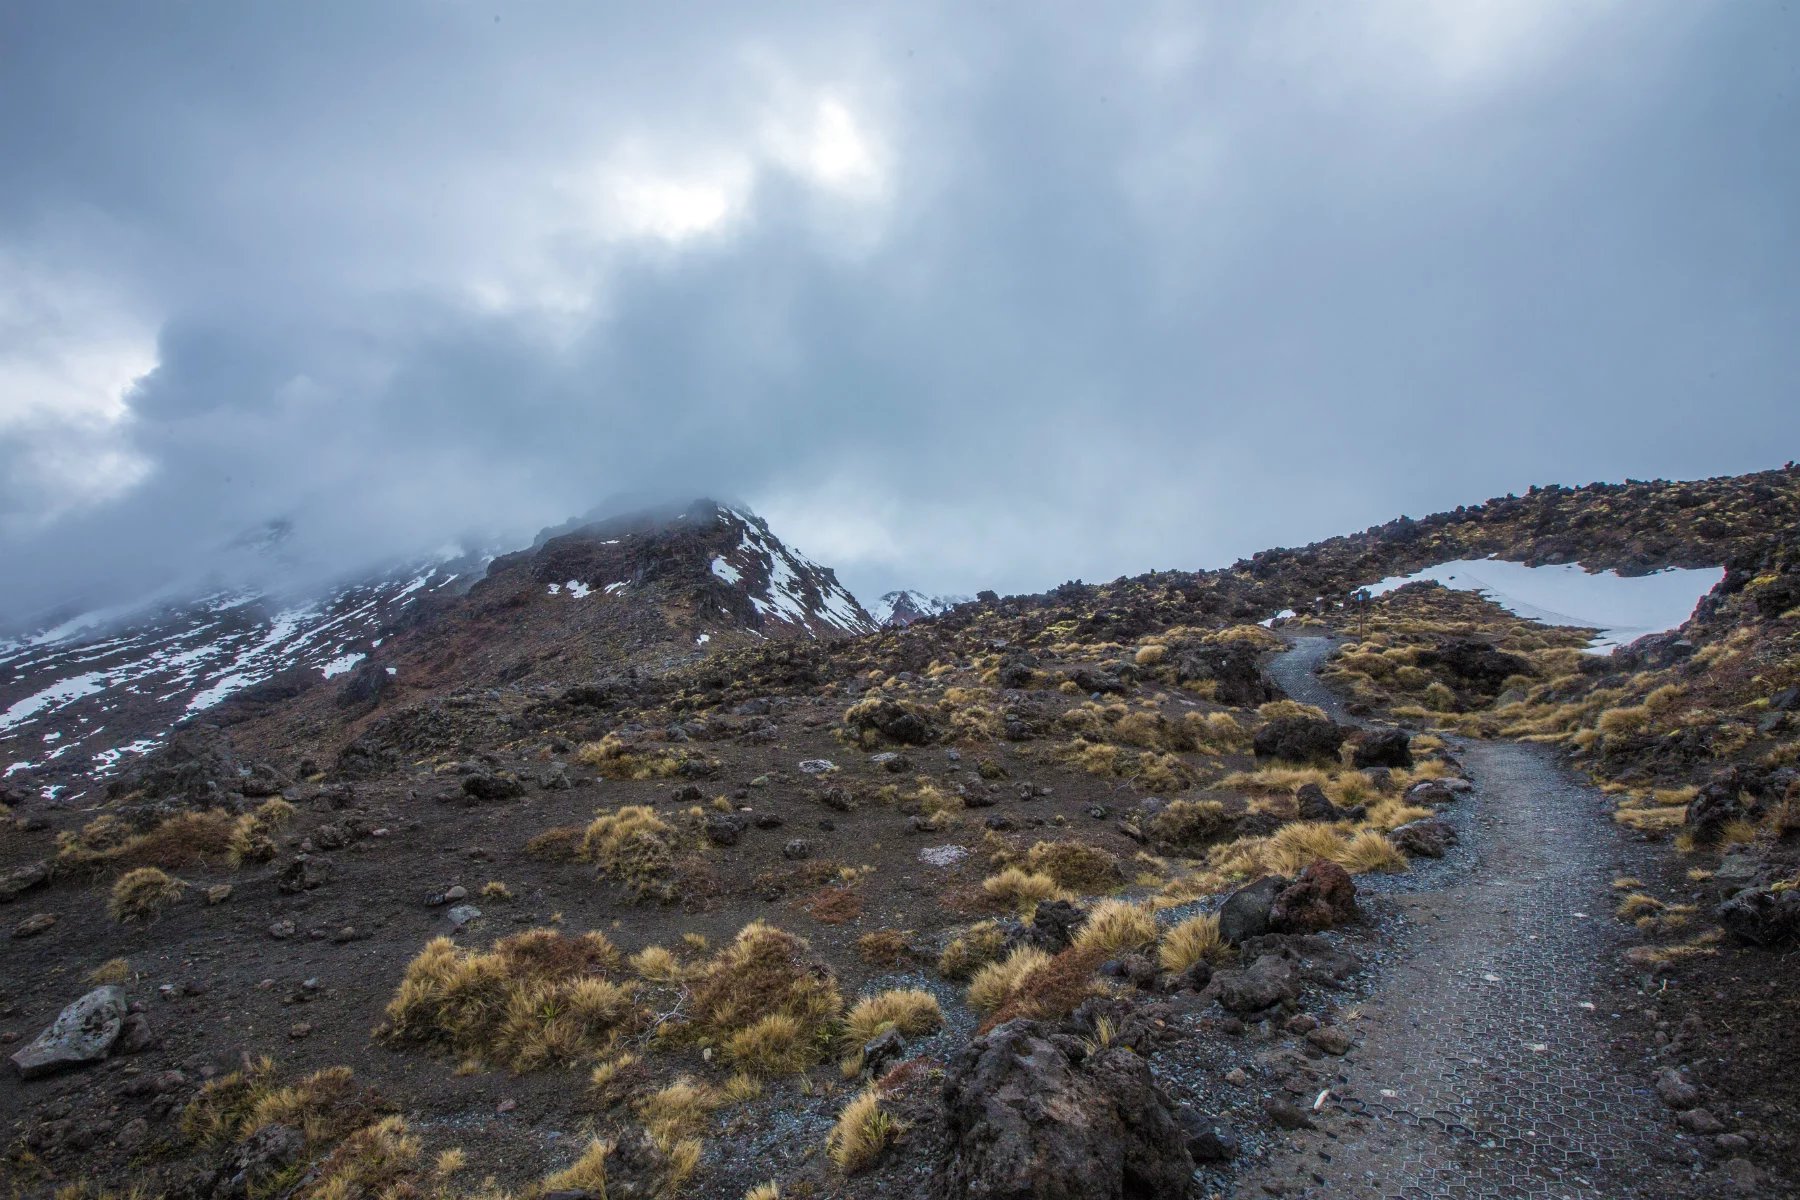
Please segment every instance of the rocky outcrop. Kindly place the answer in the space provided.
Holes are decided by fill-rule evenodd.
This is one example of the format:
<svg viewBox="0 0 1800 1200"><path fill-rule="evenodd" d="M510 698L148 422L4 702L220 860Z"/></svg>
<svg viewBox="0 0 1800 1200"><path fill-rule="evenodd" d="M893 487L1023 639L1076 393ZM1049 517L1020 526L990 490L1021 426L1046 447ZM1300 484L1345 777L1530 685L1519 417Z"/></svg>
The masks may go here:
<svg viewBox="0 0 1800 1200"><path fill-rule="evenodd" d="M1410 768L1413 764L1413 757L1410 750L1411 738L1405 731L1396 729L1364 733L1356 743L1353 754L1353 765L1358 768Z"/></svg>
<svg viewBox="0 0 1800 1200"><path fill-rule="evenodd" d="M1313 933L1355 920L1360 916L1356 902L1354 881L1343 867L1327 860L1318 860L1308 866L1294 882L1279 893L1269 910L1269 924L1274 931L1285 933Z"/></svg>
<svg viewBox="0 0 1800 1200"><path fill-rule="evenodd" d="M1260 877L1234 891L1225 901L1219 910L1219 928L1224 940L1234 945L1270 931L1270 912L1275 900L1288 885L1290 881L1284 877L1271 875Z"/></svg>
<svg viewBox="0 0 1800 1200"><path fill-rule="evenodd" d="M11 1062L22 1077L29 1079L105 1058L124 1031L127 1009L125 993L118 986L108 985L90 991L69 1005L31 1042L11 1056Z"/></svg>
<svg viewBox="0 0 1800 1200"><path fill-rule="evenodd" d="M1409 856L1416 857L1442 858L1449 848L1457 843L1456 831L1445 821L1438 818L1422 818L1402 825L1392 830L1389 836L1396 846Z"/></svg>
<svg viewBox="0 0 1800 1200"><path fill-rule="evenodd" d="M1257 758L1269 758L1295 762L1320 761L1335 761L1344 742L1350 735L1350 730L1327 719L1304 716L1288 716L1269 721L1257 730L1253 739L1253 751Z"/></svg>
<svg viewBox="0 0 1800 1200"><path fill-rule="evenodd" d="M1122 1200L1126 1197L1181 1197L1188 1194L1194 1166L1189 1133L1174 1105L1157 1085L1144 1058L1119 1044L1090 1053L1081 1040L1030 1021L1015 1019L974 1040L951 1064L943 1093L944 1147L930 1193L939 1200L979 1196L985 1200Z"/></svg>

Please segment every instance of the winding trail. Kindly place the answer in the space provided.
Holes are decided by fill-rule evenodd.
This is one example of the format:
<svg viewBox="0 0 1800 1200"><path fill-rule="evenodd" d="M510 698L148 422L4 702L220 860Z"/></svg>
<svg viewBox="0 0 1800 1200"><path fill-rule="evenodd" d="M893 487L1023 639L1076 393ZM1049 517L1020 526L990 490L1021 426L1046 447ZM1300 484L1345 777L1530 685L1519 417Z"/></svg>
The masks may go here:
<svg viewBox="0 0 1800 1200"><path fill-rule="evenodd" d="M1612 913L1610 881L1631 852L1609 822L1600 793L1575 782L1543 746L1459 740L1455 747L1476 785L1469 834L1475 841L1475 864L1447 887L1384 898L1400 915L1406 960L1384 976L1352 1028L1360 1039L1331 1088L1339 1110L1322 1133L1304 1135L1241 1180L1239 1194L1406 1200L1465 1197L1611 1198L1685 1194L1693 1178L1657 1150L1664 1119L1642 1076L1622 1077L1609 1056L1611 1002L1601 971L1625 942ZM1316 636L1300 639L1268 669L1290 695L1348 721L1336 698L1313 673L1334 643Z"/></svg>

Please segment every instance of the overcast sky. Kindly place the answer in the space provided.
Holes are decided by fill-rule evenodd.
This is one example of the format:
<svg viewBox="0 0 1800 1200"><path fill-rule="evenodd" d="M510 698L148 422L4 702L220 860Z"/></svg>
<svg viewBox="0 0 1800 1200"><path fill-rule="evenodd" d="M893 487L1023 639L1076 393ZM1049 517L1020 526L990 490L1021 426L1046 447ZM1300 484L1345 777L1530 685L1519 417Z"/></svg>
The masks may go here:
<svg viewBox="0 0 1800 1200"><path fill-rule="evenodd" d="M1718 474L1779 465L1800 445L1800 10L1781 2L1446 0L1195 5L410 3L20 3L0 6L0 616L137 586L193 567L247 526L292 517L297 555L313 569L427 549L460 534L528 534L615 495L740 497L867 599L890 587L1016 591L1171 566L1195 567L1547 482Z"/></svg>

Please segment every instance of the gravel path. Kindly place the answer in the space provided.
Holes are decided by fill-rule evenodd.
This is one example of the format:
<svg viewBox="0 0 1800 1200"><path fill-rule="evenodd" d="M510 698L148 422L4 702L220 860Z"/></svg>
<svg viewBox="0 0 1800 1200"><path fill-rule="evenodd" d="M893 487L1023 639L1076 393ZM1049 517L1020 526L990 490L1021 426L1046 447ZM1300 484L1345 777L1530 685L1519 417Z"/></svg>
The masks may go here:
<svg viewBox="0 0 1800 1200"><path fill-rule="evenodd" d="M1623 930L1611 916L1613 873L1627 868L1628 847L1611 826L1600 794L1573 781L1548 751L1531 745L1472 741L1456 747L1478 789L1468 800L1478 851L1469 867L1443 888L1382 899L1401 919L1404 962L1386 975L1354 1024L1361 1044L1343 1063L1320 1132L1305 1134L1242 1181L1239 1194L1413 1200L1442 1197L1605 1197L1682 1195L1693 1178L1669 1159L1660 1107L1641 1075L1621 1078L1607 1051L1614 1019L1601 969L1623 946ZM1326 638L1302 638L1269 669L1291 696L1344 718L1340 705L1311 672L1332 646Z"/></svg>

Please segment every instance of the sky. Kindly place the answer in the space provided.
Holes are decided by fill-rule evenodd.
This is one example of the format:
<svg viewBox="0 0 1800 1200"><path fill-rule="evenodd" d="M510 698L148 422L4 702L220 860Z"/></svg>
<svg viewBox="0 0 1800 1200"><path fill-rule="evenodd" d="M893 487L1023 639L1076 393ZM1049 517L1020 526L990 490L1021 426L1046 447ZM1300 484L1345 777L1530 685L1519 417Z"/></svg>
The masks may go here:
<svg viewBox="0 0 1800 1200"><path fill-rule="evenodd" d="M1167 567L1193 568L1552 482L1703 476L1779 466L1800 443L1800 6L1788 0L1372 0L1368 3L636 5L390 0L292 5L18 2L0 10L0 618L123 596L212 568L235 538L275 518L293 523L284 569L311 578L465 539L518 539L617 496L743 501L867 600L891 588L1016 592Z"/></svg>

